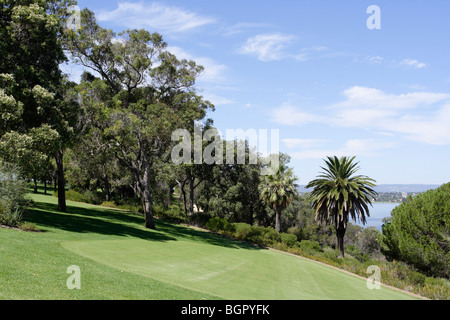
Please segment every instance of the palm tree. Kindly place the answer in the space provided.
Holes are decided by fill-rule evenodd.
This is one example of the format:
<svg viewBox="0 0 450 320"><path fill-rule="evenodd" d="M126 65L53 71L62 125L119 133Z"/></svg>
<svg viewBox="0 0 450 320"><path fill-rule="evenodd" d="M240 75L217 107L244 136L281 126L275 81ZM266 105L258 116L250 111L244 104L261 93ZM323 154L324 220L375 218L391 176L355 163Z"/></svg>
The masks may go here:
<svg viewBox="0 0 450 320"><path fill-rule="evenodd" d="M295 183L298 179L293 173L292 168L288 168L285 164L281 163L277 172L272 175L266 176L259 187L260 191L260 196L263 204L268 205L274 210L276 215L275 220L275 230L280 233L281 227L281 213L289 204L292 200L295 194L297 194L297 186Z"/></svg>
<svg viewBox="0 0 450 320"><path fill-rule="evenodd" d="M378 195L372 188L375 187L375 180L361 175L354 175L359 170L358 163L354 163L354 158L342 157L339 159L336 157L330 157L326 160L327 168L320 167L324 170L317 178L309 183L305 188L314 188L311 194L313 207L316 209L315 216L317 222L324 223L334 223L336 229L337 245L341 253L341 257L344 257L344 238L349 218L349 215L355 223L357 218L364 224L366 223L366 217L370 217L369 209L368 205L372 205L371 201Z"/></svg>

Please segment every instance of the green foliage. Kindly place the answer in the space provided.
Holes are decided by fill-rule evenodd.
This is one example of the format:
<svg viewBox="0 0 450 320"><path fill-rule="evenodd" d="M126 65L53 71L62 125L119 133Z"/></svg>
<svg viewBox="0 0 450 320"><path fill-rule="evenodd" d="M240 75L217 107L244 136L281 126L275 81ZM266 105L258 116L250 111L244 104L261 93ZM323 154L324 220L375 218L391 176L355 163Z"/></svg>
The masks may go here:
<svg viewBox="0 0 450 320"><path fill-rule="evenodd" d="M224 219L222 219L218 217L213 217L213 218L209 220L206 224L206 228L214 232L224 231L227 232L231 233L235 231L235 228L233 224Z"/></svg>
<svg viewBox="0 0 450 320"><path fill-rule="evenodd" d="M71 190L66 191L66 199L71 201L80 202L98 205L102 204L102 195L97 192L95 192L88 190L83 193L73 189ZM57 192L53 195L57 196Z"/></svg>
<svg viewBox="0 0 450 320"><path fill-rule="evenodd" d="M277 232L281 232L281 213L292 201L294 197L298 192L296 188L297 186L296 182L298 179L294 174L292 168L288 168L285 163L281 163L276 173L268 176L265 176L259 187L260 191L260 196L263 203L264 204L272 208L276 213L275 224L275 228Z"/></svg>
<svg viewBox="0 0 450 320"><path fill-rule="evenodd" d="M317 241L306 240L302 240L299 244L299 248L305 253L311 255L318 254L316 253L322 252L322 249L320 245Z"/></svg>
<svg viewBox="0 0 450 320"><path fill-rule="evenodd" d="M183 211L180 207L179 205L175 204L171 205L166 209L158 205L153 206L155 216L162 220L171 222L178 223L186 222L186 216L185 216Z"/></svg>
<svg viewBox="0 0 450 320"><path fill-rule="evenodd" d="M367 215L369 216L369 206L377 194L372 188L375 186L375 181L367 176L355 175L359 169L358 164L354 162L355 157L350 158L346 157L334 157L329 157L325 160L326 166L318 178L308 183L307 188L314 188L311 194L313 204L315 211L316 220L324 224L335 224L338 247L344 257L344 236L347 228L347 224L350 219L354 221L358 220L365 224Z"/></svg>
<svg viewBox="0 0 450 320"><path fill-rule="evenodd" d="M248 239L248 235L252 232L252 226L246 223L234 223L235 228L235 232L234 235L237 239L244 240Z"/></svg>
<svg viewBox="0 0 450 320"><path fill-rule="evenodd" d="M0 223L8 226L15 227L19 225L22 219L28 203L25 196L27 192L27 186L25 181L21 180L19 172L14 166L0 163Z"/></svg>
<svg viewBox="0 0 450 320"><path fill-rule="evenodd" d="M364 253L371 255L380 252L380 245L378 241L378 238L380 234L379 230L373 227L368 227L370 228L365 228L358 236L356 247Z"/></svg>
<svg viewBox="0 0 450 320"><path fill-rule="evenodd" d="M355 246L353 245L348 245L350 246L346 246L346 250L349 255L361 262L365 262L369 260L370 256L367 254L363 252Z"/></svg>
<svg viewBox="0 0 450 320"><path fill-rule="evenodd" d="M281 242L289 247L293 247L298 243L297 238L297 236L293 234L287 233L282 233L280 234Z"/></svg>
<svg viewBox="0 0 450 320"><path fill-rule="evenodd" d="M392 211L391 218L383 227L382 234L379 238L382 252L391 260L395 259L403 261L412 265L418 269L431 275L448 278L450 275L450 182L434 190L430 190L415 197L410 197L403 203Z"/></svg>

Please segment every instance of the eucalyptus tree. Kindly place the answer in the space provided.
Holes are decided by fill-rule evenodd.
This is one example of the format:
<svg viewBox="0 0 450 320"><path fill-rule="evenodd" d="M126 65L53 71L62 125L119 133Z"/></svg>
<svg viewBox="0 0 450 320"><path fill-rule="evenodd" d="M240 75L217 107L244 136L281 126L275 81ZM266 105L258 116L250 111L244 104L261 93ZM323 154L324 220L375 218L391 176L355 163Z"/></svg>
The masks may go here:
<svg viewBox="0 0 450 320"><path fill-rule="evenodd" d="M7 158L17 158L20 154L14 154L14 146L26 148L22 154L24 158L17 161L26 167L20 169L24 172L36 171L31 166L36 165L35 161L46 158L50 156L55 158L59 182L58 209L62 211L66 210L64 191L63 153L72 137L74 124L77 120L77 105L70 92L71 84L66 81L59 67L61 63L67 60L62 47L61 40L64 30L64 22L70 14L67 9L75 1L65 0L20 0L14 1L0 0L0 125L0 137L5 148L3 155ZM44 147L38 145L39 136L44 130L47 138L53 137L55 139Z"/></svg>
<svg viewBox="0 0 450 320"><path fill-rule="evenodd" d="M78 88L80 100L86 121L91 130L96 130L102 143L124 168L128 169L133 175L136 182L136 192L141 200L145 217L145 224L147 228L155 229L151 192L152 170L155 161L166 157L171 146L171 133L177 129L188 128L194 120L200 120L204 118L208 109L213 109L212 105L196 93L195 81L204 68L191 61L178 59L167 50L167 44L159 34L141 30L127 30L118 34L100 27L91 11L84 9L81 13L81 27L67 34L66 47L76 61L92 71L93 77L90 81L83 81Z"/></svg>
<svg viewBox="0 0 450 320"><path fill-rule="evenodd" d="M327 157L326 163L326 167L320 167L324 170L317 178L308 183L307 188L313 188L311 194L312 204L315 209L315 218L319 223L326 224L334 223L336 232L337 242L337 246L340 251L341 256L344 257L344 239L349 219L350 217L354 222L358 218L364 225L366 222L366 217L370 217L369 206L377 194L373 188L375 185L375 180L363 175L355 175L360 168L358 167L359 163L354 162L355 157L342 157L340 158L336 157Z"/></svg>
<svg viewBox="0 0 450 320"><path fill-rule="evenodd" d="M265 176L259 187L261 199L263 203L270 206L275 212L275 230L279 233L281 230L281 215L283 210L290 204L294 197L298 193L296 181L299 179L293 174L293 169L289 167L282 161L277 171L271 175Z"/></svg>

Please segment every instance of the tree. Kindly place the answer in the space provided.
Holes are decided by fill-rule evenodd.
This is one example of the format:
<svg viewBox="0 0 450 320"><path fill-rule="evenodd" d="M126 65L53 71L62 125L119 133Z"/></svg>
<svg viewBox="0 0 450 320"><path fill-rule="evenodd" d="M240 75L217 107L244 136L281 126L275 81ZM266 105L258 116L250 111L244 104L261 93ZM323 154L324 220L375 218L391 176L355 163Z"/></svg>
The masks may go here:
<svg viewBox="0 0 450 320"><path fill-rule="evenodd" d="M292 168L288 168L284 162L281 162L276 174L265 176L259 187L261 199L263 203L270 206L275 212L275 230L279 233L281 230L281 215L283 210L290 204L294 197L298 192L296 182L298 179L294 176Z"/></svg>
<svg viewBox="0 0 450 320"><path fill-rule="evenodd" d="M49 150L30 149L23 154L29 159L33 152L42 159L51 155L56 160L59 186L58 207L59 211L65 211L63 152L73 131L72 125L76 122L76 102L67 94L70 84L66 82L59 68L60 64L66 60L60 40L63 33L63 23L69 14L67 8L74 2L67 0L52 0L46 1L30 0L12 1L0 0L0 68L0 111L3 115L0 119L0 136L5 144L14 144L13 137L18 139L15 143L25 146L24 142L37 141L33 135L39 132L39 128L45 129L55 140L49 144L56 148ZM30 162L21 158L20 164L29 163L21 170L25 172L36 172L37 166L30 168Z"/></svg>
<svg viewBox="0 0 450 320"><path fill-rule="evenodd" d="M70 31L66 40L66 47L78 62L94 71L97 78L82 82L78 88L82 107L90 129L96 130L101 142L119 162L121 166L133 174L136 184L136 192L142 203L147 228L156 229L153 217L153 208L151 190L153 167L155 161L166 155L172 144L171 135L173 131L189 127L194 120L200 120L204 118L208 109L213 109L212 105L195 93L195 79L204 70L193 61L179 60L166 49L167 45L163 40L161 35L143 30L128 30L117 35L113 31L104 29L97 24L93 13L86 9L81 12L81 29Z"/></svg>
<svg viewBox="0 0 450 320"><path fill-rule="evenodd" d="M336 156L325 160L327 167L320 167L324 170L318 178L308 183L307 188L314 188L311 194L313 207L315 208L315 219L321 223L327 224L334 223L336 232L337 242L337 246L341 253L341 257L344 257L344 238L349 217L356 221L357 217L364 225L366 222L366 217L370 216L369 210L369 206L377 194L372 188L375 187L374 180L365 176L354 174L359 170L358 163L354 162L355 157L350 158L346 157L337 158Z"/></svg>
<svg viewBox="0 0 450 320"><path fill-rule="evenodd" d="M399 260L407 263L432 276L443 277L449 277L450 271L450 182L436 189L425 192L414 197L408 197L406 201L392 211L390 219L382 226L382 234L379 238L382 252L389 260Z"/></svg>

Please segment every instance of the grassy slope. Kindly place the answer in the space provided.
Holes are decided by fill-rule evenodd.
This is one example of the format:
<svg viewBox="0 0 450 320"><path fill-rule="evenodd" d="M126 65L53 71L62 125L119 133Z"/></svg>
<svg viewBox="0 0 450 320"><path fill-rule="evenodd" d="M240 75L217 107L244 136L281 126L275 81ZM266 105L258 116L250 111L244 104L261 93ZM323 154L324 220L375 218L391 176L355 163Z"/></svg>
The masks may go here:
<svg viewBox="0 0 450 320"><path fill-rule="evenodd" d="M29 233L12 230L0 229L0 299L246 299L408 299L413 297L390 289L368 290L365 281L325 266L280 253L256 248L237 241L228 240L212 234L176 225L158 222L158 231L144 230L142 217L116 210L69 202L68 214L56 213L56 198L33 194L36 206L27 220L34 222L45 233ZM66 281L69 276L66 271L72 264L81 268L81 290L67 290Z"/></svg>

